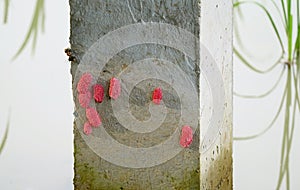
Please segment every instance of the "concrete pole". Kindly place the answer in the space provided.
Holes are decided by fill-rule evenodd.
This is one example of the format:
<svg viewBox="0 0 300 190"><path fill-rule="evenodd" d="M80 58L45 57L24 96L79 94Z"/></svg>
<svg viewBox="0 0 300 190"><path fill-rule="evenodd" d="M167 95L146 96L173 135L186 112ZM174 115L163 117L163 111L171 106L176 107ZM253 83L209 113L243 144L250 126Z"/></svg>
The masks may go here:
<svg viewBox="0 0 300 190"><path fill-rule="evenodd" d="M232 189L232 6L231 1L209 0L135 0L70 0L71 28L70 40L71 48L70 58L72 62L71 73L73 77L73 91L75 107L74 136L74 189L225 189Z"/></svg>

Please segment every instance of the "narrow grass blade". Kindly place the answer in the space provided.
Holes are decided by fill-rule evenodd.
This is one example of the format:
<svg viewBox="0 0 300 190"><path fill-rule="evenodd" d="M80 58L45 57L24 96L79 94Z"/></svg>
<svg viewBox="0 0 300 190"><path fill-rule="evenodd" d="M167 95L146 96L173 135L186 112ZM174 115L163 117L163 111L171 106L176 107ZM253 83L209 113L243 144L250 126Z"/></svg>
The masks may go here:
<svg viewBox="0 0 300 190"><path fill-rule="evenodd" d="M285 128L284 129L282 142L281 151L280 166L279 177L277 183L276 190L279 190L280 186L281 186L282 180L284 176L284 158L286 150L286 140L287 136L286 134L287 132Z"/></svg>
<svg viewBox="0 0 300 190"><path fill-rule="evenodd" d="M296 99L294 99L293 109L292 120L291 131L289 137L289 146L293 145L292 144L293 136L294 136L295 122L297 116L296 113L297 108L296 103Z"/></svg>
<svg viewBox="0 0 300 190"><path fill-rule="evenodd" d="M44 4L44 0L42 0L40 10L41 8L41 24L42 32L46 31L45 30L45 11Z"/></svg>
<svg viewBox="0 0 300 190"><path fill-rule="evenodd" d="M245 52L246 50L246 49L243 42L242 41L238 25L237 16L237 14L234 14L233 24L233 28L235 39L237 43L241 50Z"/></svg>
<svg viewBox="0 0 300 190"><path fill-rule="evenodd" d="M293 56L297 58L297 56L300 50L299 48L300 38L300 24L298 24L297 29L297 34L295 43L294 47L294 51Z"/></svg>
<svg viewBox="0 0 300 190"><path fill-rule="evenodd" d="M255 72L258 73L262 74L267 73L273 70L280 62L282 58L281 56L278 61L274 62L276 63L274 64L269 68L265 70L261 70L256 68L257 67L252 66L252 64L248 62L244 56L242 56L242 55L234 46L233 50L234 54L250 69Z"/></svg>
<svg viewBox="0 0 300 190"><path fill-rule="evenodd" d="M284 48L282 40L277 28L277 27L273 19L273 18L267 9L261 4L255 1L239 1L241 2L234 3L233 7L234 6L235 7L239 6L243 4L253 4L257 6L263 10L267 16L273 28L277 38L280 44L282 51L284 51Z"/></svg>
<svg viewBox="0 0 300 190"><path fill-rule="evenodd" d="M33 34L31 35L33 35L32 46L32 56L35 52L37 40L38 29L36 28L37 29L33 30Z"/></svg>
<svg viewBox="0 0 300 190"><path fill-rule="evenodd" d="M238 14L243 21L244 17L243 12L242 12L240 7L235 7L235 9L236 9ZM233 2L235 3L239 3L239 1L237 0L235 1Z"/></svg>
<svg viewBox="0 0 300 190"><path fill-rule="evenodd" d="M6 24L8 19L8 12L9 8L10 0L5 0L4 3L4 14L3 23Z"/></svg>
<svg viewBox="0 0 300 190"><path fill-rule="evenodd" d="M10 123L9 122L10 119L8 118L6 126L6 129L2 140L0 146L0 154L1 154L6 143L8 135Z"/></svg>
<svg viewBox="0 0 300 190"><path fill-rule="evenodd" d="M12 60L15 60L23 51L27 45L29 41L31 38L31 37L35 38L33 40L33 45L32 47L33 51L34 51L36 43L36 39L38 30L39 18L41 17L41 13L45 12L44 11L44 0L37 0L35 8L35 10L31 24L29 29L23 42L21 46L15 55L13 56ZM42 17L42 22L44 22L43 19Z"/></svg>
<svg viewBox="0 0 300 190"><path fill-rule="evenodd" d="M290 15L291 17L291 0L287 0L287 14L288 20Z"/></svg>
<svg viewBox="0 0 300 190"><path fill-rule="evenodd" d="M298 105L298 109L300 110L300 99L298 87L299 82L298 79L299 79L298 76L300 76L296 73L300 71L299 70L295 70L294 67L291 67L293 72L292 71L294 81L293 85L294 83L295 95L296 100L295 104ZM298 57L297 59L299 59Z"/></svg>
<svg viewBox="0 0 300 190"><path fill-rule="evenodd" d="M293 49L292 44L293 46L293 17L291 14L289 17L289 24L288 28L289 26L288 33L288 59L291 63L292 61L292 57Z"/></svg>
<svg viewBox="0 0 300 190"><path fill-rule="evenodd" d="M289 187L289 161L290 147L289 143L290 139L289 131L290 121L290 109L292 93L292 71L290 68L288 71L286 87L287 91L286 100L285 117L284 126L284 137L282 142L281 161L280 160L281 165L279 175L279 177L276 189L279 189L281 186L283 178L286 174L286 185L288 189Z"/></svg>
<svg viewBox="0 0 300 190"><path fill-rule="evenodd" d="M235 12L233 14L233 28L234 34L236 41L239 46L240 49L245 52L246 50L246 49L243 42L242 42L240 34L238 21L241 20L245 19L244 18L243 12L241 11L241 7L237 6L239 7L235 7ZM234 1L234 3L240 2L238 1Z"/></svg>
<svg viewBox="0 0 300 190"><path fill-rule="evenodd" d="M281 5L283 12L284 18L286 25L285 27L286 29L287 32L287 17L285 5L284 0L281 0Z"/></svg>
<svg viewBox="0 0 300 190"><path fill-rule="evenodd" d="M284 28L285 26L285 21L281 14L280 8L278 7L277 3L273 0L271 0L271 1L273 5L276 9L276 10L280 16L281 21L283 25Z"/></svg>
<svg viewBox="0 0 300 190"><path fill-rule="evenodd" d="M290 138L290 132L289 128L290 124L290 110L292 99L292 72L291 68L288 72L289 81L288 86L288 94L287 99L285 124L287 132L287 143L286 141L287 151L285 161L285 166L284 166L286 174L286 189L289 190L290 190L290 186L289 163L289 159L291 147L291 143L289 143L291 139Z"/></svg>

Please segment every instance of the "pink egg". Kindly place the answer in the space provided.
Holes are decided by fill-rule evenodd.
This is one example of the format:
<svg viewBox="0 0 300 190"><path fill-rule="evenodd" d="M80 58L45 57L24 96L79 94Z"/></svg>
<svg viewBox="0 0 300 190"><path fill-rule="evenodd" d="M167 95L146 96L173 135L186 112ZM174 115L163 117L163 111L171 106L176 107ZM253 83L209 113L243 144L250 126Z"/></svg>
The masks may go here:
<svg viewBox="0 0 300 190"><path fill-rule="evenodd" d="M193 140L193 132L191 127L187 125L183 126L182 128L180 140L180 145L184 148L185 148L189 147Z"/></svg>
<svg viewBox="0 0 300 190"><path fill-rule="evenodd" d="M89 91L83 94L79 94L78 96L79 104L84 108L85 108L89 107L91 99L91 95L92 96L90 92Z"/></svg>
<svg viewBox="0 0 300 190"><path fill-rule="evenodd" d="M113 77L113 79L112 77L110 81L109 92L109 96L113 99L117 99L120 95L121 91L121 87L120 82L118 79Z"/></svg>
<svg viewBox="0 0 300 190"><path fill-rule="evenodd" d="M94 98L96 102L101 103L103 101L104 95L104 90L103 86L99 84L95 84L93 88L94 90Z"/></svg>
<svg viewBox="0 0 300 190"><path fill-rule="evenodd" d="M101 119L96 109L95 109L91 107L90 107L86 109L86 116L88 120L88 121L91 125L91 126L95 127L99 127L101 124Z"/></svg>
<svg viewBox="0 0 300 190"><path fill-rule="evenodd" d="M85 122L83 130L86 135L88 135L92 133L92 127L90 123L89 122Z"/></svg>
<svg viewBox="0 0 300 190"><path fill-rule="evenodd" d="M152 95L152 99L153 103L157 104L158 105L159 105L162 99L163 95L161 88L155 88Z"/></svg>
<svg viewBox="0 0 300 190"><path fill-rule="evenodd" d="M83 94L89 91L90 86L93 78L91 74L89 73L84 73L81 77L77 85L77 91L82 94Z"/></svg>

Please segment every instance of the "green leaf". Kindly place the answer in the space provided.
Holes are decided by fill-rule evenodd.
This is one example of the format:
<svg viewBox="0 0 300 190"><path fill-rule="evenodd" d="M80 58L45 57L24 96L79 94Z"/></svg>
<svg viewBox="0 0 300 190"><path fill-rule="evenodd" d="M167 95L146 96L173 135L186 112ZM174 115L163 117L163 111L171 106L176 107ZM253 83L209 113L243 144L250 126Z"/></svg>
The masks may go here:
<svg viewBox="0 0 300 190"><path fill-rule="evenodd" d="M295 71L294 67L291 67L293 72L292 71L293 77L292 77L294 80L293 79L294 83L293 82L294 86L295 92L296 103L295 101L296 105L298 105L298 109L300 110L300 99L298 87L299 81L298 82L299 77L298 79L299 74L296 73L299 73L299 66L297 71L296 69ZM297 59L298 61L300 58L299 56Z"/></svg>
<svg viewBox="0 0 300 190"><path fill-rule="evenodd" d="M286 30L287 32L287 27L288 29L287 24L287 17L285 5L283 0L281 0L281 6L283 11L284 19L286 24L285 28L286 26Z"/></svg>
<svg viewBox="0 0 300 190"><path fill-rule="evenodd" d="M300 41L300 23L297 27L297 33L296 40L294 46L294 51L293 56L297 58L297 56L299 56L300 49L299 45Z"/></svg>
<svg viewBox="0 0 300 190"><path fill-rule="evenodd" d="M250 69L255 72L262 74L267 73L273 70L278 64L279 63L281 62L283 54L282 56L281 54L281 57L269 68L265 70L261 70L256 68L257 67L252 66L252 64L247 61L246 58L244 58L238 50L234 47L233 50L234 54Z"/></svg>
<svg viewBox="0 0 300 190"><path fill-rule="evenodd" d="M287 136L286 134L287 132L285 128L284 129L282 142L281 151L280 165L279 178L277 182L277 185L276 190L279 190L280 186L281 186L282 180L284 176L284 160L286 149L286 140Z"/></svg>
<svg viewBox="0 0 300 190"><path fill-rule="evenodd" d="M9 8L10 0L5 0L4 3L4 14L3 23L6 24L8 19L8 12Z"/></svg>
<svg viewBox="0 0 300 190"><path fill-rule="evenodd" d="M6 126L6 128L2 141L0 145L0 154L1 154L7 140L9 129L10 124L9 121L11 119L8 118Z"/></svg>
<svg viewBox="0 0 300 190"><path fill-rule="evenodd" d="M236 40L237 43L241 49L242 50L245 52L245 48L246 49L244 45L244 43L242 43L241 36L239 30L238 23L237 19L238 20L237 14L234 14L233 25L234 36Z"/></svg>
<svg viewBox="0 0 300 190"><path fill-rule="evenodd" d="M273 19L273 18L267 9L261 4L257 2L253 1L239 1L241 2L237 2L232 5L235 7L237 7L244 4L253 4L257 6L263 10L267 16L273 28L277 38L280 44L282 51L284 51L284 48L282 40L280 35L279 34L277 27Z"/></svg>
<svg viewBox="0 0 300 190"><path fill-rule="evenodd" d="M290 135L289 140L289 142L288 142L290 146L291 146L294 134L295 125L295 121L297 116L296 115L297 106L296 105L296 99L294 99L293 109L292 122L292 126Z"/></svg>
<svg viewBox="0 0 300 190"><path fill-rule="evenodd" d="M293 51L292 47L293 41L293 18L291 14L289 17L289 22L288 37L288 58L289 62L293 63L292 62L292 55Z"/></svg>
<svg viewBox="0 0 300 190"><path fill-rule="evenodd" d="M41 24L42 32L46 31L45 30L45 12L44 5L44 1L42 1L41 8L41 13L42 17L41 20Z"/></svg>
<svg viewBox="0 0 300 190"><path fill-rule="evenodd" d="M44 21L45 17L44 12L44 0L37 0L35 9L32 21L30 27L22 44L15 55L13 56L12 60L15 60L23 51L27 45L30 39L33 37L32 46L32 52L34 53L36 45L36 43L37 35L39 27L39 23L41 23L42 30L43 32L44 25Z"/></svg>
<svg viewBox="0 0 300 190"><path fill-rule="evenodd" d="M281 164L279 175L279 177L276 189L279 189L281 186L284 175L286 174L286 184L287 190L289 190L289 158L291 145L290 140L289 128L290 124L290 109L292 93L292 72L290 68L288 71L286 89L287 89L286 104L285 114L284 129L284 135L282 143L281 160L280 162Z"/></svg>
<svg viewBox="0 0 300 190"><path fill-rule="evenodd" d="M233 23L233 29L235 38L237 43L241 49L241 50L246 51L246 49L243 43L242 44L241 36L239 30L238 23L238 19L243 20L244 18L243 12L241 11L241 7L236 7L235 10L235 12L233 12L233 18L234 16ZM235 3L240 2L236 0L235 2L234 0Z"/></svg>
<svg viewBox="0 0 300 190"><path fill-rule="evenodd" d="M291 0L287 0L287 14L288 18L292 15L291 12Z"/></svg>
<svg viewBox="0 0 300 190"><path fill-rule="evenodd" d="M281 21L284 27L286 27L285 22L286 24L285 20L281 15L281 14L280 10L277 4L274 0L271 0L271 1L273 5L276 9L278 13L280 16Z"/></svg>

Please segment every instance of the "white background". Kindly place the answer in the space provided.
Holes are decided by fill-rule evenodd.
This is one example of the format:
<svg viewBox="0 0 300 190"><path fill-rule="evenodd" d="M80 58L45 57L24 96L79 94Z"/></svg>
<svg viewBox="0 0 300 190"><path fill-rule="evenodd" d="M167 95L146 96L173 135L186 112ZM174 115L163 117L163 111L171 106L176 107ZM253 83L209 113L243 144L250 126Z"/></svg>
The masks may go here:
<svg viewBox="0 0 300 190"><path fill-rule="evenodd" d="M63 51L65 47L69 47L69 7L67 1L46 1L46 30L44 34L39 34L37 48L33 57L30 46L12 63L11 59L20 46L25 36L32 17L35 1L18 1L12 0L10 9L9 18L7 26L0 23L0 140L4 132L9 109L11 109L11 123L7 143L0 157L0 189L15 190L20 189L45 190L49 189L64 190L73 189L72 179L73 175L73 104L71 86L70 64ZM283 127L282 116L280 120L267 134L254 140L241 142L234 142L234 189L241 190L258 190L275 189L279 170L280 152ZM262 13L252 6L248 6L244 11L246 25L240 25L242 36L253 59L258 67L265 68L277 58L280 52L275 36ZM280 100L283 90L283 84L269 97L259 100L247 100L238 98L234 98L234 136L249 135L258 132L267 125L275 113ZM237 92L254 94L265 91L275 82L280 71L280 67L268 75L258 75L251 72L239 62L235 61L234 66L234 88ZM296 130L291 155L291 185L292 189L300 188L300 182L297 178L300 173L300 155L297 149L300 144L298 123ZM1 19L2 20L3 1L0 1Z"/></svg>

